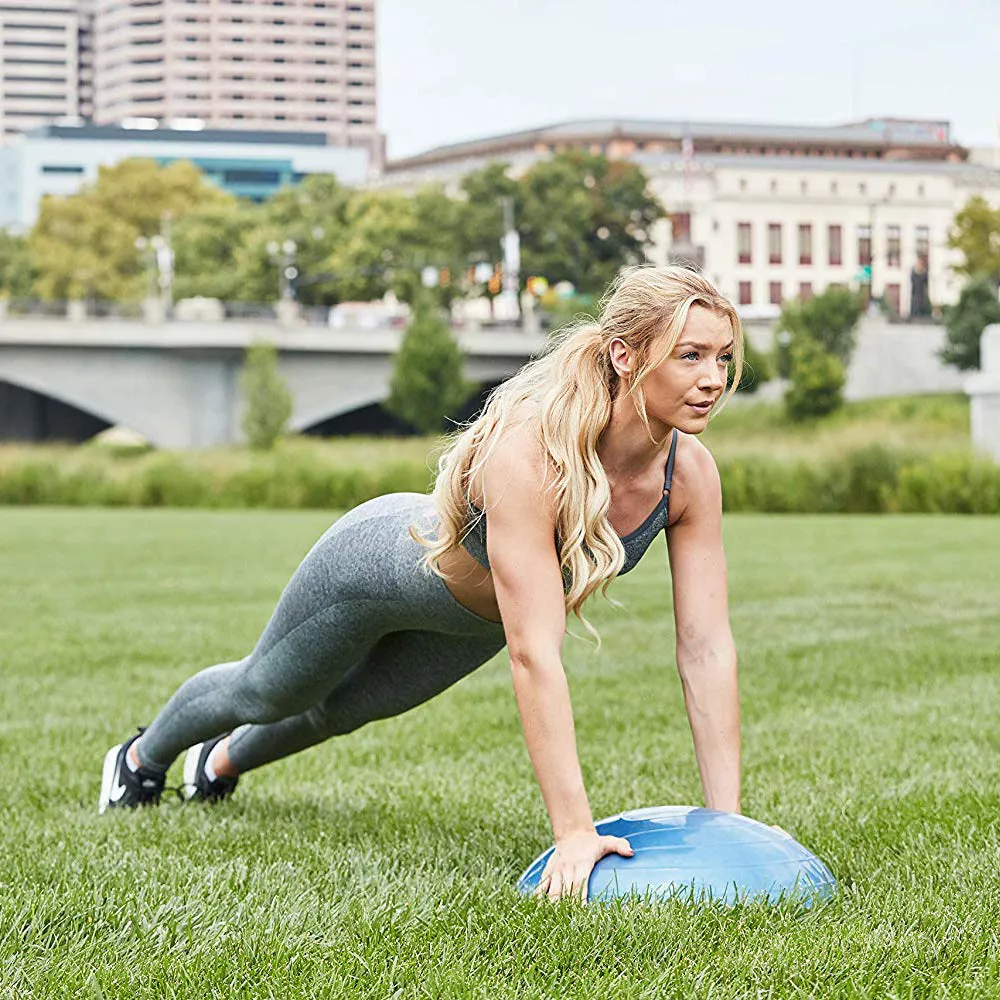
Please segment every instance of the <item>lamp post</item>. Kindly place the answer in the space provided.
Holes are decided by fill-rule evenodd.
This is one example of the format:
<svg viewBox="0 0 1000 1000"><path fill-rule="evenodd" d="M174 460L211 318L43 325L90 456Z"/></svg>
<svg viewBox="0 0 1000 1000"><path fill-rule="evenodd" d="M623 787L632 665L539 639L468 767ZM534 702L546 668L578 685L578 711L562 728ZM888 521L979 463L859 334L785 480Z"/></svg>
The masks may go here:
<svg viewBox="0 0 1000 1000"><path fill-rule="evenodd" d="M286 239L280 243L276 241L270 241L266 247L270 262L278 267L279 287L279 299L276 306L277 317L280 324L284 326L291 326L297 322L299 315L298 305L295 299L294 281L298 276L299 272L294 262L297 249L295 241L291 239Z"/></svg>
<svg viewBox="0 0 1000 1000"><path fill-rule="evenodd" d="M147 275L147 290L143 309L145 318L150 322L161 322L166 318L172 297L173 268L174 258L168 237L161 233L148 238L141 235L135 239L135 246L142 256Z"/></svg>
<svg viewBox="0 0 1000 1000"><path fill-rule="evenodd" d="M298 270L294 264L297 246L294 240L286 239L280 243L276 241L270 241L267 245L267 250L270 262L278 267L279 283L279 298L284 301L291 301L295 298L293 282L298 275Z"/></svg>

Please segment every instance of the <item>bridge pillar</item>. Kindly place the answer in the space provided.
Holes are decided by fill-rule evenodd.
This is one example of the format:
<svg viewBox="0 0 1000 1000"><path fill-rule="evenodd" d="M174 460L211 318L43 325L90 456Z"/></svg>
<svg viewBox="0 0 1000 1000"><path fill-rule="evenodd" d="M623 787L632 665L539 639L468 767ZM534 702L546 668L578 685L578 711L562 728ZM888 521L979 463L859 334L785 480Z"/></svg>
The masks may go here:
<svg viewBox="0 0 1000 1000"><path fill-rule="evenodd" d="M970 408L972 439L974 447L992 456L995 461L1000 462L1000 324L993 324L985 328L981 337L981 349L980 372L969 377L965 383L965 390L970 398Z"/></svg>

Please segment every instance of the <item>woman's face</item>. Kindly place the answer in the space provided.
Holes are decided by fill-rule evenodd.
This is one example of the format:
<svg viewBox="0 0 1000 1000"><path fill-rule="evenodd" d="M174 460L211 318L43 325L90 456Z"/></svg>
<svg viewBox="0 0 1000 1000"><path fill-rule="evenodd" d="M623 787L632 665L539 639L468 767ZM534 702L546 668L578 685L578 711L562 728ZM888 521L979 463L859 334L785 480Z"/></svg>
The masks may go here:
<svg viewBox="0 0 1000 1000"><path fill-rule="evenodd" d="M725 389L728 366L733 359L734 340L730 320L724 315L699 304L690 308L687 320L675 347L664 361L651 371L642 384L646 410L655 437L660 437L659 431L675 427L685 433L700 434L706 427L710 413Z"/></svg>

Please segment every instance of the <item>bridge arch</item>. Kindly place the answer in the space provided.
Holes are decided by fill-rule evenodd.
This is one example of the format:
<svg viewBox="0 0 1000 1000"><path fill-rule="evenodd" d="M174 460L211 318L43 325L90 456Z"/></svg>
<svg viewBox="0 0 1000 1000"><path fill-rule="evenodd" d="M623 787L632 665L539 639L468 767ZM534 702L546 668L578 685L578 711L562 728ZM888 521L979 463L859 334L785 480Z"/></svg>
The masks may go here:
<svg viewBox="0 0 1000 1000"><path fill-rule="evenodd" d="M0 441L61 442L82 443L111 426L112 422L99 415L66 402L54 396L0 379Z"/></svg>

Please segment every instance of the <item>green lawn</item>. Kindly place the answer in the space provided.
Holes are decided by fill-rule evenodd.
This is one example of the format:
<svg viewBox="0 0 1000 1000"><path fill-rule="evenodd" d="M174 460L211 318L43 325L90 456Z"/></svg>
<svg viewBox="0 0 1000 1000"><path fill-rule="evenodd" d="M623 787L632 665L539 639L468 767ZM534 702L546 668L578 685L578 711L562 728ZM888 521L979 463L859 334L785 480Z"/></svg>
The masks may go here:
<svg viewBox="0 0 1000 1000"><path fill-rule="evenodd" d="M746 813L786 828L825 859L841 883L839 898L819 908L541 905L516 897L514 879L547 842L547 821L526 760L503 656L431 704L247 776L234 801L216 810L167 804L158 811L96 816L102 754L136 724L146 722L179 682L201 666L242 655L256 638L294 564L329 521L325 514L7 508L0 513L0 997L781 997L785 996L976 997L1000 995L1000 657L1000 529L988 518L733 516L727 522L733 623L741 658ZM643 805L699 802L699 786L672 656L672 630L664 549L659 541L641 566L614 588L626 610L593 606L606 645L596 657L581 640L566 646L582 759L596 816Z"/></svg>

